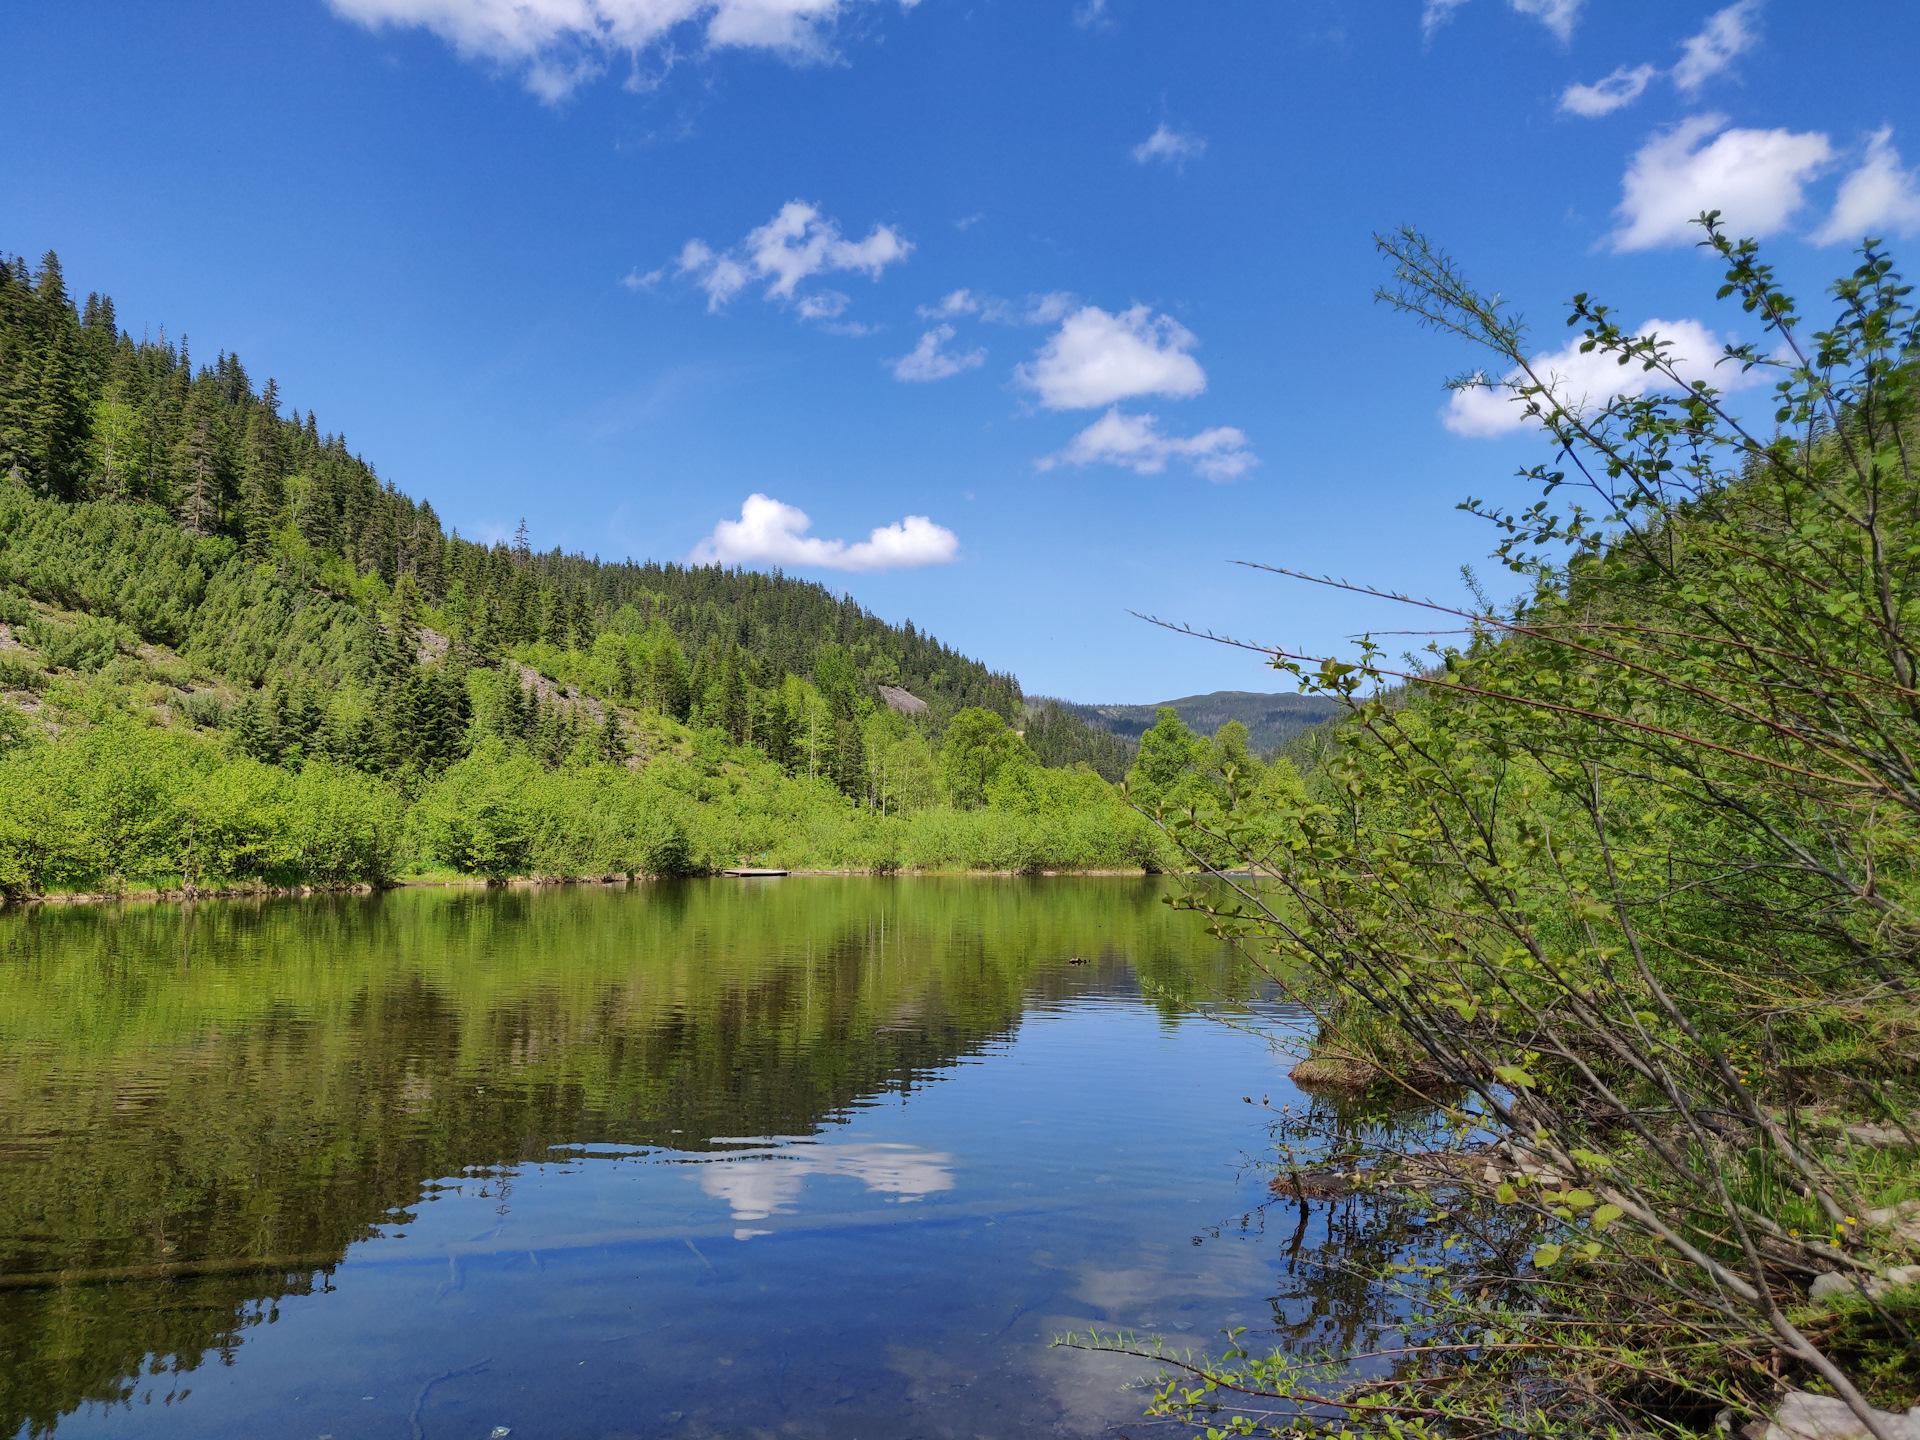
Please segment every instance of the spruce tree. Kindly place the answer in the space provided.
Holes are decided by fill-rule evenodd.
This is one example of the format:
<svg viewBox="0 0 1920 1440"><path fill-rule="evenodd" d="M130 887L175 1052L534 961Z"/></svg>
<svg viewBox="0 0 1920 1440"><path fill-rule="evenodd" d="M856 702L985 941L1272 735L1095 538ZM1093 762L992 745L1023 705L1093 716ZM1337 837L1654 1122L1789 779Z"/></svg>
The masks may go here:
<svg viewBox="0 0 1920 1440"><path fill-rule="evenodd" d="M756 737L764 753L776 764L790 770L794 761L793 717L782 695L776 691L770 697L759 720Z"/></svg>
<svg viewBox="0 0 1920 1440"><path fill-rule="evenodd" d="M541 639L550 646L563 650L571 648L572 626L567 600L564 594L556 592L549 598Z"/></svg>
<svg viewBox="0 0 1920 1440"><path fill-rule="evenodd" d="M866 759L861 727L850 714L840 714L834 718L834 748L831 760L831 779L844 794L857 799L864 795L866 787Z"/></svg>
<svg viewBox="0 0 1920 1440"><path fill-rule="evenodd" d="M611 704L604 707L603 719L597 735L597 750L601 760L616 764L624 762L630 753L628 744L625 738L617 711Z"/></svg>
<svg viewBox="0 0 1920 1440"><path fill-rule="evenodd" d="M279 524L285 504L284 481L286 469L281 440L282 425L276 412L277 388L271 379L260 403L248 406L243 449L240 516L243 546L250 559L264 559L270 551L273 533Z"/></svg>
<svg viewBox="0 0 1920 1440"><path fill-rule="evenodd" d="M210 397L202 387L194 387L189 391L180 436L173 452L174 493L178 499L180 523L189 533L202 536L218 533L221 524L223 480L219 442L215 432L216 418Z"/></svg>

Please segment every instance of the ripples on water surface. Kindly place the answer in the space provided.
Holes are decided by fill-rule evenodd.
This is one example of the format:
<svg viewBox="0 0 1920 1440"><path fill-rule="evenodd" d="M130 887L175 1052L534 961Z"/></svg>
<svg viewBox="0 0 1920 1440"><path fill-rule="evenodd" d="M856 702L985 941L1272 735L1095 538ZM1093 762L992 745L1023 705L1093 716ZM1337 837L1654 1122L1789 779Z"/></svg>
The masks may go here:
<svg viewBox="0 0 1920 1440"><path fill-rule="evenodd" d="M1046 1347L1061 1330L1127 1326L1201 1344L1230 1322L1301 1344L1349 1334L1362 1302L1304 1262L1332 1239L1352 1252L1370 1221L1340 1208L1267 1208L1264 1120L1241 1096L1293 1096L1264 1040L1199 1018L1166 998L1243 990L1232 956L1145 880L794 880L542 891L402 891L375 897L30 912L0 917L0 1434L438 1437L855 1437L1092 1435L1139 1416L1138 1363Z"/></svg>

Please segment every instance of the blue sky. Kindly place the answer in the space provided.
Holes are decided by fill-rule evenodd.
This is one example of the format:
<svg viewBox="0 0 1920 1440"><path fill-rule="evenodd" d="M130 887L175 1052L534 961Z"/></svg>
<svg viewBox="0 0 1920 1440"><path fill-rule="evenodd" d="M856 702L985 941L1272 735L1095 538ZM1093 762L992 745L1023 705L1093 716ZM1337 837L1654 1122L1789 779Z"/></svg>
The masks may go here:
<svg viewBox="0 0 1920 1440"><path fill-rule="evenodd" d="M1520 499L1513 470L1544 455L1496 402L1450 409L1440 383L1476 357L1374 304L1373 232L1414 223L1532 316L1543 351L1564 345L1560 306L1581 289L1688 338L1755 338L1711 298L1718 276L1677 222L1711 203L1766 238L1783 277L1809 300L1849 263L1846 235L1920 236L1919 6L1542 0L284 0L269 4L65 0L0 12L0 74L10 125L0 156L0 250L61 253L72 286L113 293L123 325L188 333L200 358L226 347L470 537L506 535L524 515L536 544L620 556L784 564L1019 675L1029 692L1135 703L1217 688L1281 689L1254 657L1151 630L1130 609L1320 653L1367 626L1424 626L1380 606L1232 567L1248 558L1454 599L1492 537L1453 507L1464 496Z"/></svg>

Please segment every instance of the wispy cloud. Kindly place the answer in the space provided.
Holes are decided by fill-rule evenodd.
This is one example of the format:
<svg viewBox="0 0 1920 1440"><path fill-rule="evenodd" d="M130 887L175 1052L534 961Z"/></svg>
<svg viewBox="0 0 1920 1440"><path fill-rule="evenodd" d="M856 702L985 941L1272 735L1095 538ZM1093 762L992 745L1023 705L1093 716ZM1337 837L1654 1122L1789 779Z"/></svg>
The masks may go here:
<svg viewBox="0 0 1920 1440"><path fill-rule="evenodd" d="M797 63L832 59L831 31L845 13L868 6L873 0L327 0L336 14L370 28L424 28L452 45L461 56L519 69L527 88L549 102L558 102L622 57L636 64L647 51L671 50L676 32L697 30L707 48L749 48L773 52ZM899 0L908 9L918 0Z"/></svg>
<svg viewBox="0 0 1920 1440"><path fill-rule="evenodd" d="M795 307L796 312L801 318L811 320L832 320L844 313L850 303L850 297L839 291L825 291L800 298Z"/></svg>
<svg viewBox="0 0 1920 1440"><path fill-rule="evenodd" d="M1649 63L1630 68L1621 66L1601 80L1590 85L1575 84L1568 87L1560 98L1560 110L1587 118L1603 116L1634 102L1660 72Z"/></svg>
<svg viewBox="0 0 1920 1440"><path fill-rule="evenodd" d="M1508 0L1509 8L1515 12L1537 20L1563 43L1569 42L1584 5L1584 0ZM1469 0L1427 0L1423 7L1421 21L1423 34L1429 41Z"/></svg>
<svg viewBox="0 0 1920 1440"><path fill-rule="evenodd" d="M1710 16L1702 31L1683 42L1681 58L1670 73L1674 83L1684 93L1693 94L1709 79L1728 69L1736 58L1752 49L1758 42L1757 18L1762 0L1740 0Z"/></svg>
<svg viewBox="0 0 1920 1440"><path fill-rule="evenodd" d="M1147 305L1136 305L1116 315L1088 305L1070 314L1031 362L1016 368L1015 382L1036 393L1042 406L1055 410L1093 408L1148 394L1181 399L1202 393L1206 386L1205 372L1189 352L1199 343L1196 336L1168 316L1154 316Z"/></svg>
<svg viewBox="0 0 1920 1440"><path fill-rule="evenodd" d="M1132 149L1132 157L1136 162L1144 165L1157 160L1179 166L1189 159L1197 159L1205 153L1206 141L1197 135L1176 130L1163 121L1150 136Z"/></svg>
<svg viewBox="0 0 1920 1440"><path fill-rule="evenodd" d="M1259 463L1241 430L1233 427L1214 427L1186 437L1162 434L1155 414L1129 415L1114 407L1076 436L1063 451L1035 462L1042 471L1064 464L1078 467L1096 464L1115 465L1145 475L1161 473L1172 458L1184 460L1194 471L1213 481L1230 481Z"/></svg>
<svg viewBox="0 0 1920 1440"><path fill-rule="evenodd" d="M958 535L923 516L910 515L890 525L873 528L867 540L853 543L838 539L829 540L807 535L812 523L804 511L757 492L744 501L740 520L720 520L711 534L694 547L688 561L693 564L752 565L761 564L847 571L870 571L911 568L950 562L959 556Z"/></svg>
<svg viewBox="0 0 1920 1440"><path fill-rule="evenodd" d="M1737 58L1754 48L1760 40L1757 22L1761 0L1740 0L1710 16L1701 31L1681 42L1681 57L1669 71L1645 63L1633 67L1621 66L1597 83L1569 85L1560 98L1560 110L1590 119L1605 115L1635 102L1654 79L1665 75L1683 94L1694 95L1706 81L1728 70Z"/></svg>
<svg viewBox="0 0 1920 1440"><path fill-rule="evenodd" d="M1842 181L1831 215L1810 238L1820 246L1894 234L1906 239L1920 232L1920 177L1901 166L1901 156L1892 143L1892 127L1885 127L1869 137L1863 162Z"/></svg>
<svg viewBox="0 0 1920 1440"><path fill-rule="evenodd" d="M917 307L917 314L924 319L935 320L949 319L959 316L978 314L983 303L971 290L963 288L950 292L934 305Z"/></svg>
<svg viewBox="0 0 1920 1440"><path fill-rule="evenodd" d="M957 353L944 348L957 334L951 325L942 324L923 334L914 350L892 362L892 372L896 379L907 382L929 382L943 379L983 365L987 352L983 348Z"/></svg>
<svg viewBox="0 0 1920 1440"><path fill-rule="evenodd" d="M1090 29L1101 28L1110 23L1106 14L1107 0L1083 0L1075 8L1073 14L1075 24L1081 28Z"/></svg>
<svg viewBox="0 0 1920 1440"><path fill-rule="evenodd" d="M879 224L861 241L844 240L835 222L822 216L817 206L796 199L784 205L771 221L749 233L742 245L722 254L700 239L688 240L676 263L677 272L689 278L707 294L709 311L718 311L747 286L763 279L769 282L763 296L770 301L795 302L803 319L836 316L844 310L848 299L837 291L796 298L796 288L807 279L829 272L861 273L876 281L887 266L904 261L913 248L894 228Z"/></svg>
<svg viewBox="0 0 1920 1440"><path fill-rule="evenodd" d="M1725 115L1696 116L1650 138L1633 158L1623 179L1623 199L1616 212L1624 222L1610 239L1616 253L1690 244L1701 238L1694 219L1705 210L1720 210L1729 232L1760 239L1783 229L1805 202L1805 187L1834 157L1831 142L1823 133L1727 128Z"/></svg>
<svg viewBox="0 0 1920 1440"><path fill-rule="evenodd" d="M984 322L1017 326L1046 325L1056 323L1076 306L1078 298L1070 292L1060 291L1029 295L1019 302L963 288L949 293L932 305L916 307L916 313L925 320L946 320L974 316Z"/></svg>

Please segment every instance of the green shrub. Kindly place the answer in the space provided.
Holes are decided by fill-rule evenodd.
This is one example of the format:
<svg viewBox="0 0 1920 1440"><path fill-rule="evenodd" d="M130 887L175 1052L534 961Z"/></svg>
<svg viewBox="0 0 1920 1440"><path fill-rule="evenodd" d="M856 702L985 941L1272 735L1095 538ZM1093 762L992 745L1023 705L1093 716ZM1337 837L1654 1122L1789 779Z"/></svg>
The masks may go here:
<svg viewBox="0 0 1920 1440"><path fill-rule="evenodd" d="M84 615L71 625L47 619L35 620L22 627L28 644L40 652L49 666L87 673L97 672L113 660L123 643L130 643L131 638L114 622Z"/></svg>
<svg viewBox="0 0 1920 1440"><path fill-rule="evenodd" d="M27 664L16 656L0 654L0 689L39 691L45 688L47 681L43 672Z"/></svg>
<svg viewBox="0 0 1920 1440"><path fill-rule="evenodd" d="M168 706L192 724L207 729L224 728L228 717L228 707L217 693L209 690L187 692L169 697Z"/></svg>

